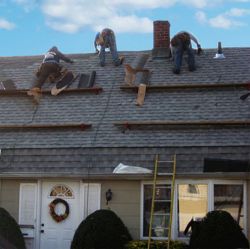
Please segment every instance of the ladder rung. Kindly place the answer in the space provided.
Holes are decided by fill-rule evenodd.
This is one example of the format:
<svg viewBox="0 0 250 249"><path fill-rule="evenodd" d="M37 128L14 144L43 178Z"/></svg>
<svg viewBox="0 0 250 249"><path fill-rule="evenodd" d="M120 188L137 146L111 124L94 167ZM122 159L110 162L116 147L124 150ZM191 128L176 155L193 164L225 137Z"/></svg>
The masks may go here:
<svg viewBox="0 0 250 249"><path fill-rule="evenodd" d="M173 163L175 161L158 161L158 163Z"/></svg>
<svg viewBox="0 0 250 249"><path fill-rule="evenodd" d="M173 176L173 173L158 173L158 175L171 176Z"/></svg>

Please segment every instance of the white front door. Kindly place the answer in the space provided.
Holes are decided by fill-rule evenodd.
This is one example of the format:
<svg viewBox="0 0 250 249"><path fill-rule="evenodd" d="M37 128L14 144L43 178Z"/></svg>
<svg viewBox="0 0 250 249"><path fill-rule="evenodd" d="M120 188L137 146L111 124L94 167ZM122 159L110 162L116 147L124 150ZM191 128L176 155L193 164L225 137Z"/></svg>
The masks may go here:
<svg viewBox="0 0 250 249"><path fill-rule="evenodd" d="M70 249L71 242L73 238L76 229L81 221L80 208L80 182L51 182L47 181L42 183L42 190L41 221L40 232L41 230L40 239L40 249ZM57 222L51 217L50 212L49 204L57 198L61 198L67 202L69 206L69 213L68 217L60 222ZM55 211L57 215L65 214L65 205L59 202L55 207Z"/></svg>

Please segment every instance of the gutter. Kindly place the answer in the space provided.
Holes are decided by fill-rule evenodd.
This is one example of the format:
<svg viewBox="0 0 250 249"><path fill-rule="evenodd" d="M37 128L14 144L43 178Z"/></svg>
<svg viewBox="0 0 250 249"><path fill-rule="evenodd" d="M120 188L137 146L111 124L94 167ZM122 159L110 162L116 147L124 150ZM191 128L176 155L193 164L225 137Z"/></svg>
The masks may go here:
<svg viewBox="0 0 250 249"><path fill-rule="evenodd" d="M71 173L65 173L59 172L47 173L39 172L35 173L25 172L20 173L0 173L0 179L32 179L37 178L35 179L50 178L76 179L89 180L153 180L153 174L112 174L114 173L108 174L90 174L90 175L78 173L73 174ZM195 173L190 172L190 173L176 173L176 179L210 179L245 180L250 180L250 172L231 172L227 173L223 172L203 173L204 172ZM171 181L171 176L163 175L159 174L157 178L158 180L165 179L170 179Z"/></svg>

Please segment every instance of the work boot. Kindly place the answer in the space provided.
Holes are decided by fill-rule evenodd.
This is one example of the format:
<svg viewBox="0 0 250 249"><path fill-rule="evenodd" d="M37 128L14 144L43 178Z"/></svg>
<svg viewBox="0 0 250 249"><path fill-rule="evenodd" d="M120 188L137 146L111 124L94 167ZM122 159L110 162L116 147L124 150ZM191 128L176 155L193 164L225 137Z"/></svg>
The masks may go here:
<svg viewBox="0 0 250 249"><path fill-rule="evenodd" d="M180 69L178 69L174 68L173 71L174 74L180 74Z"/></svg>
<svg viewBox="0 0 250 249"><path fill-rule="evenodd" d="M189 66L189 71L192 72L196 70L196 67L194 66Z"/></svg>
<svg viewBox="0 0 250 249"><path fill-rule="evenodd" d="M32 96L33 96L33 99L35 104L39 104L40 103L40 99L42 95L41 90L40 88L36 87L35 87L31 89L27 92L27 95Z"/></svg>

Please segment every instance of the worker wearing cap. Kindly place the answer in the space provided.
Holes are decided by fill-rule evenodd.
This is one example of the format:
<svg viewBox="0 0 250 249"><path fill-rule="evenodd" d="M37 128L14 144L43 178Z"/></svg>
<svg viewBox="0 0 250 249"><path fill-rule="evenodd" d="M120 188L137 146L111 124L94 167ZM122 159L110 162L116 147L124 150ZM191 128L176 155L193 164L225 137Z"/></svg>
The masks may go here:
<svg viewBox="0 0 250 249"><path fill-rule="evenodd" d="M181 69L183 53L186 51L188 55L188 63L189 71L194 71L196 68L194 55L191 43L192 40L197 46L198 51L197 49L198 54L200 54L202 50L200 45L197 39L191 34L185 31L182 31L178 33L171 39L170 45L171 49L171 53L174 60L174 67L173 71L175 74L179 74Z"/></svg>
<svg viewBox="0 0 250 249"><path fill-rule="evenodd" d="M109 48L111 53L114 64L117 66L121 65L123 61L123 57L119 58L118 56L116 44L115 36L114 32L110 29L109 28L105 28L100 32L97 33L94 42L94 44L96 52L99 53L100 63L101 67L105 66L105 49L108 48ZM100 46L100 51L98 50L97 46Z"/></svg>

